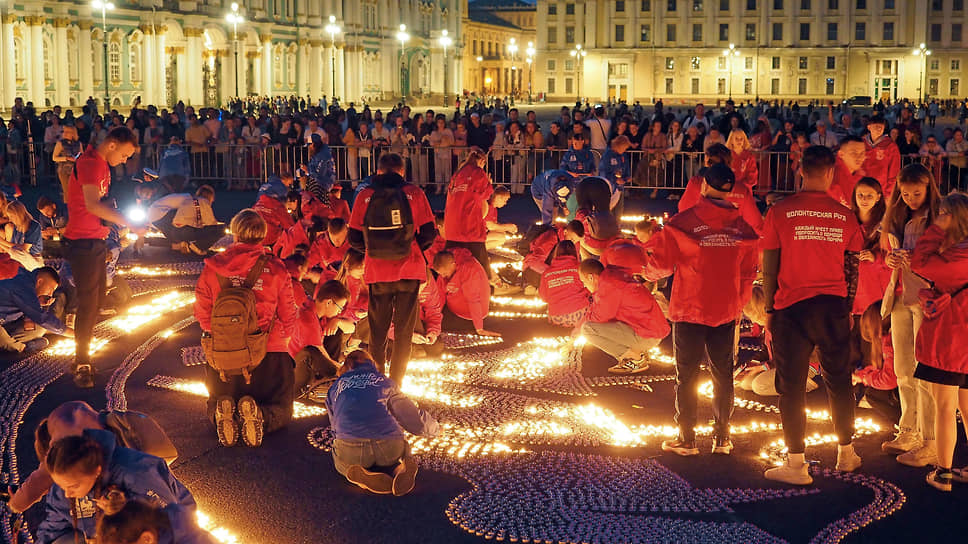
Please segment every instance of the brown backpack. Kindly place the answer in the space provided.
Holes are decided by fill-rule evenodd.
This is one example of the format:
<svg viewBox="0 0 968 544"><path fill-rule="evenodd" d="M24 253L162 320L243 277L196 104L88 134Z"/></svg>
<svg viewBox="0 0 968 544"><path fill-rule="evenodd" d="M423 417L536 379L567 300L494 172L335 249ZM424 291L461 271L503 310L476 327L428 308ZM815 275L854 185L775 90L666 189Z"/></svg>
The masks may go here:
<svg viewBox="0 0 968 544"><path fill-rule="evenodd" d="M201 343L208 365L218 372L222 381L228 382L229 376L242 375L247 383L251 383L251 371L260 364L267 352L268 331L262 331L259 326L256 297L252 289L269 259L269 255L262 255L252 268L241 286L235 287L229 279L216 274L221 289L214 302L212 309L210 333L202 336Z"/></svg>
<svg viewBox="0 0 968 544"><path fill-rule="evenodd" d="M164 430L157 421L144 413L133 411L103 411L99 413L99 418L104 426L115 434L119 444L124 447L138 450L151 455L164 459L169 465L177 459L178 453L176 448Z"/></svg>

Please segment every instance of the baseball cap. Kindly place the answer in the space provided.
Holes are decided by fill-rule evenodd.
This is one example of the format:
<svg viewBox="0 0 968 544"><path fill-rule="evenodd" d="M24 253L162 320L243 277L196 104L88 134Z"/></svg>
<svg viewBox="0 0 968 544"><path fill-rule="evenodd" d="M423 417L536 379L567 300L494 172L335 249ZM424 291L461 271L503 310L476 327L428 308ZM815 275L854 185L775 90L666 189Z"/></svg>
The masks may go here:
<svg viewBox="0 0 968 544"><path fill-rule="evenodd" d="M731 168L721 163L717 163L699 170L699 174L709 186L716 190L726 192L731 191L735 183L735 176Z"/></svg>

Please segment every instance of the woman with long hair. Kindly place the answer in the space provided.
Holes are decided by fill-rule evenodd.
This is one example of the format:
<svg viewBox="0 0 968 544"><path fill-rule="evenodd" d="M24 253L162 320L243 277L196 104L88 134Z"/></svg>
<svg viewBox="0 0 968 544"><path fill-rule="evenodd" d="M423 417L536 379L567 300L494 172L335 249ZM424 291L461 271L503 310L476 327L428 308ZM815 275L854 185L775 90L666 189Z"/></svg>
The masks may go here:
<svg viewBox="0 0 968 544"><path fill-rule="evenodd" d="M859 254L858 284L853 307L853 315L860 315L873 303L882 299L886 287L890 280L891 272L884 263L885 253L880 246L881 226L887 208L880 183L875 178L863 177L855 185L851 201L851 208L861 227L864 238L864 248Z"/></svg>
<svg viewBox="0 0 968 544"><path fill-rule="evenodd" d="M4 235L0 242L0 250L9 254L12 259L18 262L30 272L45 265L42 258L43 246L42 228L20 201L15 200L8 203L3 207L4 214L8 221L4 228Z"/></svg>
<svg viewBox="0 0 968 544"><path fill-rule="evenodd" d="M895 367L901 404L901 415L897 437L881 445L884 451L898 454L897 461L910 466L926 466L937 462L935 439L935 407L931 389L927 383L915 378L915 341L924 318L917 293L929 285L911 270L911 253L920 237L937 218L940 200L938 189L930 172L921 164L909 164L902 169L882 223L881 246L890 252L885 255L885 263L893 271L890 283L885 291L882 314L890 313L893 345L895 352Z"/></svg>
<svg viewBox="0 0 968 544"><path fill-rule="evenodd" d="M897 391L897 380L894 370L894 355L890 331L890 322L881 317L879 304L875 303L866 309L859 319L858 326L861 338L868 348L865 352L866 357L862 358L862 366L852 374L852 384L862 387L863 396L874 410L896 425L900 417L900 402Z"/></svg>
<svg viewBox="0 0 968 544"><path fill-rule="evenodd" d="M730 132L726 142L726 147L731 151L732 155L731 167L734 173L737 186L744 186L752 190L757 186L758 180L758 167L751 143L745 132L739 129L735 129Z"/></svg>

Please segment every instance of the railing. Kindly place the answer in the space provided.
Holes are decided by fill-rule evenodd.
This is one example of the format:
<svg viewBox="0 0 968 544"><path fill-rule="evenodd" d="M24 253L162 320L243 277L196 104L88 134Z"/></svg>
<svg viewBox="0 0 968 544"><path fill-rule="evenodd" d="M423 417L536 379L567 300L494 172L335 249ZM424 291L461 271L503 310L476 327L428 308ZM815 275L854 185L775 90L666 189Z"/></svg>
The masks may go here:
<svg viewBox="0 0 968 544"><path fill-rule="evenodd" d="M240 145L219 144L210 146L182 146L188 154L192 181L198 185L205 183L226 190L255 190L270 174L286 170L294 171L310 161L309 148L301 145ZM338 182L356 182L374 173L380 156L389 152L400 154L406 162L408 179L419 186L441 192L471 148L463 147L391 146L358 147L331 146ZM627 189L654 192L682 191L690 179L698 174L704 163L704 153L629 150L626 154L630 176L626 184ZM495 183L507 185L515 193L524 193L535 176L547 170L559 168L567 150L508 147L494 147L489 150L486 168ZM58 165L52 160L50 146L38 143L26 143L21 146L7 146L5 155L0 152L0 162L5 180L35 185L58 184ZM774 192L795 192L801 183L796 155L787 152L754 152L756 170L754 191L759 194ZM956 190L968 190L968 167L960 163L968 159L959 157L933 159L916 155L902 156L902 165L920 161L931 170L943 194ZM117 180L135 175L144 167L158 169L167 145L146 145L125 164L113 169L112 176ZM596 166L601 157L597 151L592 151ZM61 175L70 175L68 167Z"/></svg>

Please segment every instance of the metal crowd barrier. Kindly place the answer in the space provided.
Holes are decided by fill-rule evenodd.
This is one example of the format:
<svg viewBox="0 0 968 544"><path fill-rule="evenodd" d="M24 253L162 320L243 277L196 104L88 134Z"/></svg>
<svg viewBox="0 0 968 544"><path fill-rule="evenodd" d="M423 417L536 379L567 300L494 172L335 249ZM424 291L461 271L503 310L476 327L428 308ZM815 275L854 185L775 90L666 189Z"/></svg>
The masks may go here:
<svg viewBox="0 0 968 544"><path fill-rule="evenodd" d="M221 190L254 190L271 175L285 170L294 171L310 161L309 148L301 145L251 145L219 144L208 146L185 144L183 148L188 154L193 182L210 184ZM471 148L466 147L390 146L363 148L330 145L338 182L354 183L374 173L380 156L389 152L400 154L405 159L408 179L417 185L441 193ZM682 191L704 164L704 153L631 150L626 153L630 173L626 189L653 192ZM486 168L494 183L506 185L515 193L524 193L535 176L547 170L558 169L567 150L500 146L489 149ZM58 183L58 165L52 159L50 146L28 142L21 145L7 145L1 154L3 179L7 182L18 181L22 184L38 185ZM753 151L757 172L754 192L761 194L772 192L788 193L797 191L800 183L799 165L795 155L785 152ZM920 162L932 171L942 193L968 189L968 166L960 164L968 159L943 157L934 159L917 155L902 156L902 165ZM167 145L146 145L125 164L113 169L112 174L115 180L135 175L145 167L158 169ZM602 155L592 149L596 166Z"/></svg>

